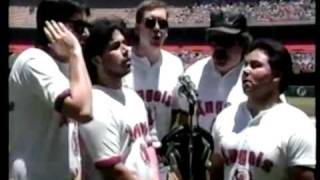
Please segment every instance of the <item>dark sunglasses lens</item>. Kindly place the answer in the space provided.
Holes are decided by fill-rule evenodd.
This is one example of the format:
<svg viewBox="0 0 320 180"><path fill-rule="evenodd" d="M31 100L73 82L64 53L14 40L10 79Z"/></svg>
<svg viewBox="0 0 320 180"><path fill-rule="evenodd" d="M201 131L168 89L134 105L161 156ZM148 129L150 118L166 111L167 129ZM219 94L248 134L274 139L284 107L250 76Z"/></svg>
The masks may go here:
<svg viewBox="0 0 320 180"><path fill-rule="evenodd" d="M150 29L153 29L155 27L156 21L155 19L147 19L145 22L145 26Z"/></svg>
<svg viewBox="0 0 320 180"><path fill-rule="evenodd" d="M166 20L158 20L159 25L160 29L167 29L168 27L168 21Z"/></svg>
<svg viewBox="0 0 320 180"><path fill-rule="evenodd" d="M68 21L73 24L74 28L75 31L80 34L84 33L84 29L86 28L90 28L91 26L91 24L86 22L82 20L76 20L72 21Z"/></svg>
<svg viewBox="0 0 320 180"><path fill-rule="evenodd" d="M168 22L167 20L163 20L159 19L161 20L153 19L147 19L145 22L145 26L150 29L153 29L158 21L159 27L160 29L164 29L168 28Z"/></svg>

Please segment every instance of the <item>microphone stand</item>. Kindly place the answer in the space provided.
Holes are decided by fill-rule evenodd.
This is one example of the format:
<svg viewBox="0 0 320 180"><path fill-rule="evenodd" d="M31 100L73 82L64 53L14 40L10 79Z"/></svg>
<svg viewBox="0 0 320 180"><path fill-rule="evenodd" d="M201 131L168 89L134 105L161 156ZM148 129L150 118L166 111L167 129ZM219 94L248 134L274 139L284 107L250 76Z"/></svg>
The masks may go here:
<svg viewBox="0 0 320 180"><path fill-rule="evenodd" d="M193 176L192 165L193 161L192 163L193 155L193 119L195 103L189 103L189 117L188 115L189 122L188 120L189 128L189 141L188 145L189 159L189 180L193 180Z"/></svg>
<svg viewBox="0 0 320 180"><path fill-rule="evenodd" d="M194 180L193 173L192 162L193 164L192 158L193 160L193 148L194 150L193 143L193 118L195 113L196 105L197 101L198 103L198 94L195 88L194 89L194 85L191 81L189 77L182 77L179 79L182 84L181 91L182 94L186 97L189 104L189 112L188 116L189 134L188 150L189 158L189 180Z"/></svg>
<svg viewBox="0 0 320 180"><path fill-rule="evenodd" d="M188 144L189 164L189 180L194 180L193 173L192 162L193 164L192 158L193 160L193 133L194 127L193 118L195 114L196 105L198 102L198 94L194 88L190 88L190 86L183 86L183 93L187 99L189 104L188 124L189 130L189 140Z"/></svg>

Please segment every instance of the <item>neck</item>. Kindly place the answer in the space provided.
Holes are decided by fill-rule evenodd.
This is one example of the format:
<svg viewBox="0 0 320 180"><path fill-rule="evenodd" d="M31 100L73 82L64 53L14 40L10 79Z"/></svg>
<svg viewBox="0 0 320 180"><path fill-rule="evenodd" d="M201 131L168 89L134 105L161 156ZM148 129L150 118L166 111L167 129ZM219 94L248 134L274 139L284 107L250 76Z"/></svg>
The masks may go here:
<svg viewBox="0 0 320 180"><path fill-rule="evenodd" d="M277 104L281 102L280 96L279 93L273 93L273 94L262 96L264 97L248 97L247 106L250 112L253 117L255 116L261 111L268 109Z"/></svg>
<svg viewBox="0 0 320 180"><path fill-rule="evenodd" d="M157 48L149 46L144 46L140 44L141 45L136 46L135 51L136 52L138 56L146 57L150 63L152 65L159 61L161 57L161 49L159 48Z"/></svg>
<svg viewBox="0 0 320 180"><path fill-rule="evenodd" d="M99 84L103 85L105 87L113 89L120 89L122 86L122 82L121 78L113 77L105 75L104 77L99 79Z"/></svg>

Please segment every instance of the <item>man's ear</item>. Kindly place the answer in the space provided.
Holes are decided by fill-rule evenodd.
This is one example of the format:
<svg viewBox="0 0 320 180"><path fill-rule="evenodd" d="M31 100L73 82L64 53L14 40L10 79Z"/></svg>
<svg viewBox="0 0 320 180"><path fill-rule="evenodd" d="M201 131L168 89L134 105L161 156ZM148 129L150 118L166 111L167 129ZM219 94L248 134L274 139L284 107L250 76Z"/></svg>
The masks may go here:
<svg viewBox="0 0 320 180"><path fill-rule="evenodd" d="M102 58L101 57L97 55L97 57L96 55L93 59L92 57L92 63L95 65L101 64L102 60Z"/></svg>
<svg viewBox="0 0 320 180"><path fill-rule="evenodd" d="M276 70L272 70L272 83L277 85L280 86L281 79L282 77L282 73Z"/></svg>
<svg viewBox="0 0 320 180"><path fill-rule="evenodd" d="M139 34L139 25L137 23L134 28L134 34L138 36Z"/></svg>
<svg viewBox="0 0 320 180"><path fill-rule="evenodd" d="M273 82L278 82L279 84L282 74L282 73L275 71L273 71Z"/></svg>
<svg viewBox="0 0 320 180"><path fill-rule="evenodd" d="M279 76L275 76L273 79L273 82L280 82L280 77Z"/></svg>

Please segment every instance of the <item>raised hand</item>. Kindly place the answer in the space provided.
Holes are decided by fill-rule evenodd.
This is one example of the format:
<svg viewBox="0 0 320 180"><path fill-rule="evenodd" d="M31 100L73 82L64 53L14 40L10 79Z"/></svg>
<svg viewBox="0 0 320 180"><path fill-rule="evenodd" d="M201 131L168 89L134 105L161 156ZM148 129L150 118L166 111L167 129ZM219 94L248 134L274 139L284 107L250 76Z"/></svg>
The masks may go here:
<svg viewBox="0 0 320 180"><path fill-rule="evenodd" d="M59 58L62 58L63 61L67 61L71 55L78 54L78 55L83 53L82 52L81 46L78 40L74 34L69 30L65 26L63 23L54 21L55 20L50 20L52 21L47 21L45 22L46 26L44 27L44 31L50 42L50 44L48 45Z"/></svg>

